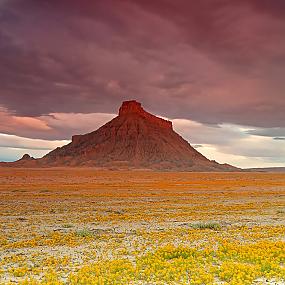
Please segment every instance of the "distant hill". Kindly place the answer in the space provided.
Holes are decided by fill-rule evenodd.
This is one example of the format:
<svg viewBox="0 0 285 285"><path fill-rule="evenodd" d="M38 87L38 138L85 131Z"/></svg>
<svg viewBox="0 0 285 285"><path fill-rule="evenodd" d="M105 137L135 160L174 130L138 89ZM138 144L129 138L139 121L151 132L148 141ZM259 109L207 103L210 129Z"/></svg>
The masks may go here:
<svg viewBox="0 0 285 285"><path fill-rule="evenodd" d="M285 167L270 167L268 168L253 168L245 169L245 171L260 172L285 172Z"/></svg>

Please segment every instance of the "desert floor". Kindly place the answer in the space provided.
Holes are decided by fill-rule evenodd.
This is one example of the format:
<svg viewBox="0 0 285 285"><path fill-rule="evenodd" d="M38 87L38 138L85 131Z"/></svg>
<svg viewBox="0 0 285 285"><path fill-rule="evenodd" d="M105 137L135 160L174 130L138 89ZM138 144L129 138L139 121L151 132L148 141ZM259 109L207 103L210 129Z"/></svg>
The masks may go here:
<svg viewBox="0 0 285 285"><path fill-rule="evenodd" d="M22 169L0 168L0 284L241 284L285 284L285 174L255 173L173 173L100 171L93 169Z"/></svg>

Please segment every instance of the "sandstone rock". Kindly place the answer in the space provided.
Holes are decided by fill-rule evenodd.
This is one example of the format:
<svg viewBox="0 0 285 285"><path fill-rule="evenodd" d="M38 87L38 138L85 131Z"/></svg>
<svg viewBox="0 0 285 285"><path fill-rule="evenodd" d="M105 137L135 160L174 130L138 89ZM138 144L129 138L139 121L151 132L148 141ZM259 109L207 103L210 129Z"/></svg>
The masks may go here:
<svg viewBox="0 0 285 285"><path fill-rule="evenodd" d="M229 168L210 161L197 151L185 140L174 131L171 122L155 116L147 112L142 108L141 104L133 100L124 102L120 108L118 116L97 130L88 134L72 136L72 143L55 150L51 152L40 160L41 165L62 166L91 166L113 168L117 169L134 168L165 170L197 170L201 171L222 170L227 170Z"/></svg>

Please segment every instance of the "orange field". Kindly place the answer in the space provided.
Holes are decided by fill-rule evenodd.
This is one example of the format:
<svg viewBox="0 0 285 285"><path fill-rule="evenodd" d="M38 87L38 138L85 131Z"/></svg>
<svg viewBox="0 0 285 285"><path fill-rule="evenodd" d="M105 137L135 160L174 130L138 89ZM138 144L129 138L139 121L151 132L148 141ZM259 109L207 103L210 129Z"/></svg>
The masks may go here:
<svg viewBox="0 0 285 285"><path fill-rule="evenodd" d="M139 171L125 172L100 171L89 168L77 168L22 169L0 168L0 284L241 284L285 284L285 174L263 173L170 173Z"/></svg>

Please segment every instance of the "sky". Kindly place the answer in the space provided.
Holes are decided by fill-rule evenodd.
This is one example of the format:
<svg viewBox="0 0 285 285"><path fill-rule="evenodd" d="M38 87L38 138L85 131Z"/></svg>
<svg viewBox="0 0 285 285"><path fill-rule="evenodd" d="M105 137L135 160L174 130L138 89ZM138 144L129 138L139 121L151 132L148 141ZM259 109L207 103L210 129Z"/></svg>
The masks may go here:
<svg viewBox="0 0 285 285"><path fill-rule="evenodd" d="M186 139L199 151L211 159L241 167L262 167L285 166L285 0L176 0L80 0L0 0L0 161L13 161L28 153L35 157L40 157L56 147L68 143L73 134L81 134L95 130L115 116L123 100L134 99L142 103L143 107L150 112L173 121L174 129Z"/></svg>

